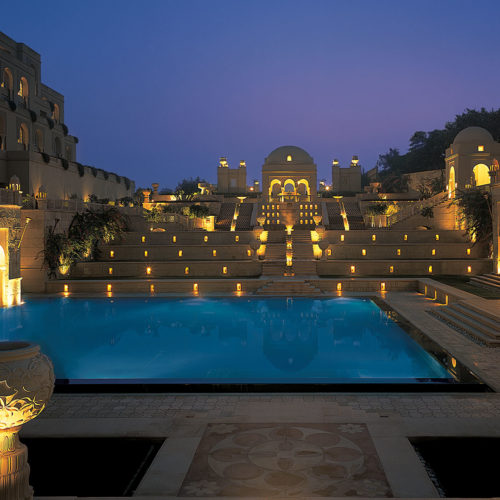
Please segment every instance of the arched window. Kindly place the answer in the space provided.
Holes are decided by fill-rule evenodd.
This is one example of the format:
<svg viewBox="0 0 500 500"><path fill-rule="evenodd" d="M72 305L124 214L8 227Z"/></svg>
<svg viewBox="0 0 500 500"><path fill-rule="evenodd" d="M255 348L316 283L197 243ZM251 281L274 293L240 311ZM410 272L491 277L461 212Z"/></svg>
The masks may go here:
<svg viewBox="0 0 500 500"><path fill-rule="evenodd" d="M13 88L13 79L12 74L9 68L5 67L2 72L2 76L1 87L3 88L7 88L8 90L12 90Z"/></svg>
<svg viewBox="0 0 500 500"><path fill-rule="evenodd" d="M18 94L20 97L27 98L29 94L29 88L27 79L25 77L21 77L19 83L19 87Z"/></svg>
<svg viewBox="0 0 500 500"><path fill-rule="evenodd" d="M39 129L37 129L35 133L35 144L38 149L40 152L44 152L43 132Z"/></svg>
<svg viewBox="0 0 500 500"><path fill-rule="evenodd" d="M62 151L61 141L59 137L56 137L55 140L55 145L54 152L55 150L55 155L59 157L61 155Z"/></svg>
<svg viewBox="0 0 500 500"><path fill-rule="evenodd" d="M28 150L29 146L29 131L25 123L22 123L19 129L18 143L22 145L23 150Z"/></svg>
<svg viewBox="0 0 500 500"><path fill-rule="evenodd" d="M489 168L484 164L477 164L473 169L475 184L476 186L480 186L485 185L490 183Z"/></svg>
<svg viewBox="0 0 500 500"><path fill-rule="evenodd" d="M59 122L60 118L60 109L58 105L58 104L55 103L53 104L54 108L52 114L52 119L57 122Z"/></svg>

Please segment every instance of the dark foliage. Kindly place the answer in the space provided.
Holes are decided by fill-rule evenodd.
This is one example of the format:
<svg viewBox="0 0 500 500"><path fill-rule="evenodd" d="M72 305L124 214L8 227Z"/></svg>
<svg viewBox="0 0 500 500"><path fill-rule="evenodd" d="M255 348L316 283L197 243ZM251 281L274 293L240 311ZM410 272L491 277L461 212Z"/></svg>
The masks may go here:
<svg viewBox="0 0 500 500"><path fill-rule="evenodd" d="M61 125L64 135L67 136L69 132L69 130L66 124L62 123L61 124Z"/></svg>
<svg viewBox="0 0 500 500"><path fill-rule="evenodd" d="M85 174L85 168L83 164L77 163L77 167L80 178L81 176L82 178Z"/></svg>
<svg viewBox="0 0 500 500"><path fill-rule="evenodd" d="M42 157L45 163L50 163L50 155L44 152L41 152Z"/></svg>
<svg viewBox="0 0 500 500"><path fill-rule="evenodd" d="M61 162L64 169L67 170L68 170L69 166L69 163L67 159L63 158L61 158Z"/></svg>

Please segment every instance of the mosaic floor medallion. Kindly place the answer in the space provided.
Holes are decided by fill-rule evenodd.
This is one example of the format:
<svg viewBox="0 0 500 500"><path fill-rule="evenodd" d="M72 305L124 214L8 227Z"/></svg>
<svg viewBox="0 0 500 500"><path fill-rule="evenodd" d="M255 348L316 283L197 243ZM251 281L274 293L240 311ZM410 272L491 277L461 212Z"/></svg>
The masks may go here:
<svg viewBox="0 0 500 500"><path fill-rule="evenodd" d="M391 492L369 433L364 424L209 424L202 438L178 496L212 497L217 496L313 496L392 497Z"/></svg>

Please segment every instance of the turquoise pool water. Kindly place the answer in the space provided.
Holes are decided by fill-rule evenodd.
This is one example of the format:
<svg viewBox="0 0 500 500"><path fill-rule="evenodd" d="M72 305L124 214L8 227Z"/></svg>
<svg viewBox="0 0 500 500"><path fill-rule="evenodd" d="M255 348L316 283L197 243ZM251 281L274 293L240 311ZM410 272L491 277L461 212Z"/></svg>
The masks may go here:
<svg viewBox="0 0 500 500"><path fill-rule="evenodd" d="M133 299L124 298L94 299L59 298L28 300L22 306L0 310L0 339L5 340L29 340L39 343L53 361L57 378L84 381L141 381L171 383L278 383L411 382L452 379L450 373L371 300L363 298L265 298L237 298Z"/></svg>

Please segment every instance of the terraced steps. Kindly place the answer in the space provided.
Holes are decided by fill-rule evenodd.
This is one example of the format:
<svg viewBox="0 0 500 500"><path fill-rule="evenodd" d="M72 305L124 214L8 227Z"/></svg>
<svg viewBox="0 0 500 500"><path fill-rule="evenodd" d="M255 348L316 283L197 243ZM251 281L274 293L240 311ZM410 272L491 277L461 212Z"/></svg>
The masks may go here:
<svg viewBox="0 0 500 500"><path fill-rule="evenodd" d="M284 279L269 282L265 285L257 290L255 293L259 295L275 295L279 296L286 295L301 296L322 295L323 292L307 281L303 280L292 280Z"/></svg>
<svg viewBox="0 0 500 500"><path fill-rule="evenodd" d="M269 261L267 262L263 262L262 267L262 276L283 276L286 270L286 266L284 261Z"/></svg>
<svg viewBox="0 0 500 500"><path fill-rule="evenodd" d="M494 289L500 292L500 275L494 274L486 274L480 276L472 277L470 281L473 284L477 286L486 287L490 289Z"/></svg>
<svg viewBox="0 0 500 500"><path fill-rule="evenodd" d="M442 308L436 309L434 312L443 320L467 332L468 334L490 346L500 346L500 318L488 312L473 305L461 301Z"/></svg>
<svg viewBox="0 0 500 500"><path fill-rule="evenodd" d="M312 260L296 260L294 257L293 262L293 270L296 275L312 275L317 276L316 261Z"/></svg>

